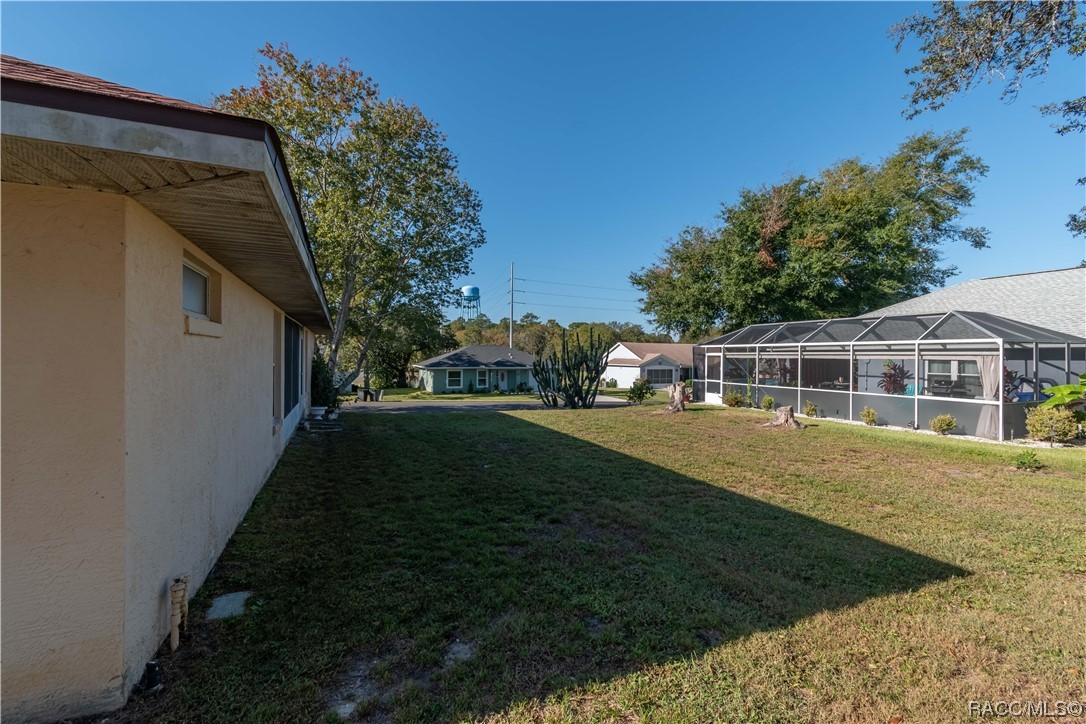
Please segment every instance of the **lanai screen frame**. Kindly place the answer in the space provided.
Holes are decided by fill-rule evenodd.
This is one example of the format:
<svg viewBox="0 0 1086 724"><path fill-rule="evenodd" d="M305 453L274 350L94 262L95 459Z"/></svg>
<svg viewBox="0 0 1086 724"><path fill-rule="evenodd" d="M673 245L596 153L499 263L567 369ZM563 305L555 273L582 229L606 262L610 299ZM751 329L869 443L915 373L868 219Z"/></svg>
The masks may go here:
<svg viewBox="0 0 1086 724"><path fill-rule="evenodd" d="M857 397L877 396L896 401L912 399L913 427L919 427L922 401L927 408L935 401L945 406L980 405L998 411L998 422L984 419L984 412L978 412L979 422L995 428L998 434L987 437L1006 439L1008 413L1016 419L1010 434L1024 422L1025 409L1038 403L1009 402L1004 395L1006 365L1010 351L1016 350L1015 358L1032 364L1032 376L1027 375L1035 390L1041 387L1042 348L1063 347L1062 369L1054 364L1049 353L1044 364L1063 371L1064 379L1055 379L1057 384L1071 383L1078 378L1071 366L1079 361L1086 370L1086 339L989 314L954 310L940 313L921 313L768 323L748 326L717 338L695 345L695 397L705 401L711 394L722 398L728 388L742 393L744 385L751 396L778 395L774 403L802 406L804 392L848 396L848 415L825 415L850 420L858 419ZM961 397L929 393L927 384L933 373L927 372L921 385L921 361L977 358L978 367L982 357L997 357L996 375L1000 378L993 397ZM857 361L884 357L912 361L914 377L905 395L857 390ZM804 386L803 362L819 359L848 362L848 380L837 379L847 389ZM778 374L776 383L763 384L763 360L788 358L796 360L795 385L778 383L784 378ZM855 333L845 339L824 340L831 326L851 327ZM745 382L729 381L726 370L746 370ZM872 333L896 328L899 333L886 337ZM719 365L716 379L708 375L715 361ZM1019 354L1032 348L1032 360ZM899 334L912 326L917 334ZM795 400L790 400L791 394L783 391L795 389ZM951 331L943 337L940 330Z"/></svg>

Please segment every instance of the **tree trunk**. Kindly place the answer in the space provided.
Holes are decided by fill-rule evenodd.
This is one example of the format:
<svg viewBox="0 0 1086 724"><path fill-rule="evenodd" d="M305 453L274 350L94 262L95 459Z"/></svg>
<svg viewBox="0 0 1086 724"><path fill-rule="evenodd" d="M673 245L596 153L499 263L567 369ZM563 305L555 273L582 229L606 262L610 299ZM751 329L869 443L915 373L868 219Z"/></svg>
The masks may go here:
<svg viewBox="0 0 1086 724"><path fill-rule="evenodd" d="M804 428L804 424L795 419L794 414L793 406L783 406L776 409L776 417L771 421L760 426L765 427L793 429L800 429Z"/></svg>
<svg viewBox="0 0 1086 724"><path fill-rule="evenodd" d="M685 403L686 389L683 382L674 382L668 386L669 402L667 409L667 413L685 412Z"/></svg>

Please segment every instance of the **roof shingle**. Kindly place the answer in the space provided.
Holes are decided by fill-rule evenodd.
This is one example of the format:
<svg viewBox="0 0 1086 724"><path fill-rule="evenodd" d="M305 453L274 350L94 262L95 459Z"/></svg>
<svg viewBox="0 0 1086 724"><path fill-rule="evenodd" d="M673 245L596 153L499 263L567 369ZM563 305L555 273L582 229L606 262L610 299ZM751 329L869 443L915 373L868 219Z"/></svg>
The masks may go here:
<svg viewBox="0 0 1086 724"><path fill-rule="evenodd" d="M0 78L53 87L121 99L208 113L220 113L208 107L144 91L110 82L99 78L32 62L9 55L0 55Z"/></svg>
<svg viewBox="0 0 1086 724"><path fill-rule="evenodd" d="M1081 337L1086 337L1086 267L1073 268L970 280L874 311L865 316L886 316L912 314L943 313L953 310L986 313Z"/></svg>
<svg viewBox="0 0 1086 724"><path fill-rule="evenodd" d="M534 356L526 352L499 345L477 345L467 347L434 357L413 366L427 369L438 368L530 368L535 360Z"/></svg>

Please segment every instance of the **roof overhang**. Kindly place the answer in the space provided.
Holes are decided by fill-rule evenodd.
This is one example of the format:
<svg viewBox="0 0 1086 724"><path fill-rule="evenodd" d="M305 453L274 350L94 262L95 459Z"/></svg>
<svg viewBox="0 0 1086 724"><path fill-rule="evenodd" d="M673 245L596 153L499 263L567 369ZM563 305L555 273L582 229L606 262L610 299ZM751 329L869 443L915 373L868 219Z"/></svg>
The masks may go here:
<svg viewBox="0 0 1086 724"><path fill-rule="evenodd" d="M648 356L640 363L641 367L661 361L661 360L677 367L681 367L684 365L663 353L655 353Z"/></svg>
<svg viewBox="0 0 1086 724"><path fill-rule="evenodd" d="M6 78L0 81L0 126L3 162L0 171L2 181L121 194L136 200L297 321L317 333L331 333L330 315L275 129L264 122L211 111L206 112L93 94Z"/></svg>

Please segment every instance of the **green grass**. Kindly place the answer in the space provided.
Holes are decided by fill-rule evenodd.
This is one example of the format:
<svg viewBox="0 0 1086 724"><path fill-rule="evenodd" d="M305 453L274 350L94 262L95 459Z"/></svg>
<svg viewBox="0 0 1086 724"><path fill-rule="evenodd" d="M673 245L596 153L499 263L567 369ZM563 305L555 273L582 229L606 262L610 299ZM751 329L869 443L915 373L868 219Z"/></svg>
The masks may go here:
<svg viewBox="0 0 1086 724"><path fill-rule="evenodd" d="M526 401L539 398L535 393L510 393L478 392L448 393L436 394L414 388L388 388L383 391L383 401L403 402L423 400L440 401L493 400L497 399Z"/></svg>
<svg viewBox="0 0 1086 724"><path fill-rule="evenodd" d="M193 604L194 626L176 655L163 654L167 690L133 703L125 715L130 721L314 721L326 716L329 697L350 670L370 696L357 715L396 721L889 721L965 721L968 700L1083 700L1086 647L1085 459L1080 450L1036 450L1045 469L1029 474L1014 470L1017 448L820 422L800 431L763 430L764 412L697 408L679 416L637 406L602 410L430 415L345 414L342 434L298 435ZM256 592L246 615L220 623L201 620L212 595L237 590ZM446 659L454 642L468 645L470 659Z"/></svg>

